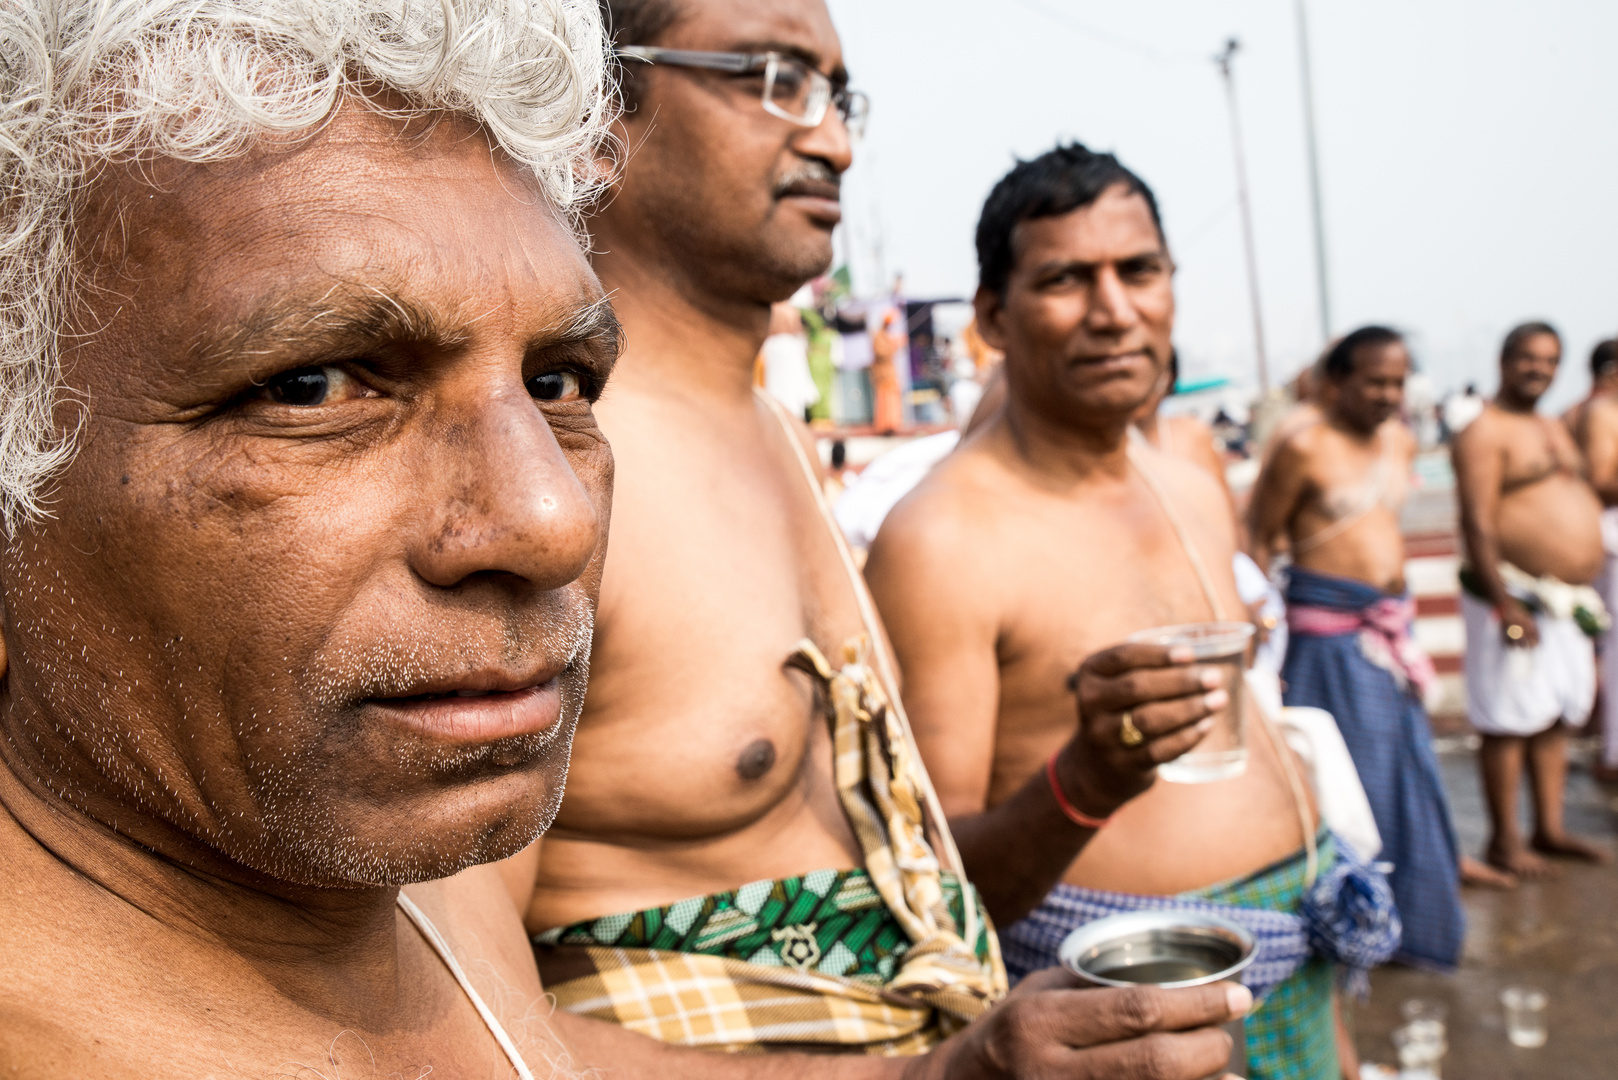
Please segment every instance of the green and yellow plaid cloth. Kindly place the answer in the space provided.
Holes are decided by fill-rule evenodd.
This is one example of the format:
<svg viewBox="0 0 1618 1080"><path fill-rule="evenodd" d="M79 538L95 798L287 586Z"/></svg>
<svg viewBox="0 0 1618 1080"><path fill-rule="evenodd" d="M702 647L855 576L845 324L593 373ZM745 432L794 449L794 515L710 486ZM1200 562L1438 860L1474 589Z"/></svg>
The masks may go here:
<svg viewBox="0 0 1618 1080"><path fill-rule="evenodd" d="M1339 1080L1341 1073L1337 1051L1333 997L1335 966L1323 957L1313 956L1269 993L1256 1011L1245 1020L1249 1080ZM1182 895L1224 905L1291 912L1299 909L1308 881L1306 856L1303 852L1245 877ZM1322 870L1336 860L1335 839L1323 828L1317 841Z"/></svg>
<svg viewBox="0 0 1618 1080"><path fill-rule="evenodd" d="M919 1054L983 1012L1006 992L1006 978L994 932L972 887L942 869L925 832L922 809L925 782L903 723L891 713L859 639L845 646L845 664L835 671L811 642L803 641L790 662L821 681L833 734L834 776L842 805L866 858L863 870L824 870L780 881L763 881L653 909L598 918L536 935L534 945L546 989L562 1008L673 1043L734 1051L835 1048L878 1054Z"/></svg>

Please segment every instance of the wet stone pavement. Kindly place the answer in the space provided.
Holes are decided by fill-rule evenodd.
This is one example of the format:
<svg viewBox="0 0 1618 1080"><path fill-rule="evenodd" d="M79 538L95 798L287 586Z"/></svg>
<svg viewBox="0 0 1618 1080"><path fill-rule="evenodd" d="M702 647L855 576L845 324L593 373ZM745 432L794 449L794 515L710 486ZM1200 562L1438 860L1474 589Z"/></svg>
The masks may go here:
<svg viewBox="0 0 1618 1080"><path fill-rule="evenodd" d="M1400 1004L1411 997L1441 1002L1448 1008L1448 1052L1441 1069L1445 1080L1603 1080L1618 1076L1618 868L1558 860L1559 880L1524 884L1512 892L1466 890L1468 929L1463 963L1457 975L1447 976L1392 966L1373 973L1371 1002L1353 1005L1350 1014L1358 1050L1365 1061L1394 1065L1397 1057L1388 1036L1401 1023ZM1468 852L1479 855L1487 837L1487 819L1478 777L1476 754L1465 737L1439 739L1441 764L1462 844ZM1570 830L1601 839L1611 847L1618 832L1618 789L1602 789L1585 766L1592 748L1576 744L1569 784L1567 817ZM1540 1049L1519 1049L1507 1041L1500 992L1507 986L1532 986L1548 993L1548 1042ZM1522 820L1529 821L1525 798Z"/></svg>

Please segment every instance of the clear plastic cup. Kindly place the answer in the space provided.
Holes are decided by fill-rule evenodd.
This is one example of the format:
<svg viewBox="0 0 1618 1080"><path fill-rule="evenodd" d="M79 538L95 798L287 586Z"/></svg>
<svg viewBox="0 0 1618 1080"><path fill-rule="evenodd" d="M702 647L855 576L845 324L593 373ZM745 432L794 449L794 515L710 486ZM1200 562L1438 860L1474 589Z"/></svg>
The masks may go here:
<svg viewBox="0 0 1618 1080"><path fill-rule="evenodd" d="M1446 1042L1447 1034L1446 1021L1448 1008L1441 1002L1424 999L1408 999L1401 1004L1400 1013L1412 1035L1418 1038L1440 1043Z"/></svg>
<svg viewBox="0 0 1618 1080"><path fill-rule="evenodd" d="M1538 1048L1544 1046L1548 1038L1546 1017L1548 998L1543 991L1527 987L1514 986L1503 989L1499 997L1505 1012L1507 1037L1514 1046L1525 1048Z"/></svg>
<svg viewBox="0 0 1618 1080"><path fill-rule="evenodd" d="M1447 1045L1441 1021L1419 1018L1392 1032L1390 1038L1396 1049L1400 1066L1400 1080L1437 1080L1441 1077L1442 1061L1447 1052Z"/></svg>
<svg viewBox="0 0 1618 1080"><path fill-rule="evenodd" d="M1130 634L1128 641L1173 646L1189 646L1198 666L1222 666L1226 669L1224 687L1230 697L1226 705L1214 714L1214 725L1194 748L1175 760L1159 766L1157 775L1165 781L1188 784L1215 782L1239 776L1246 770L1248 756L1244 694L1244 676L1247 649L1255 631L1251 623L1228 621L1166 626Z"/></svg>

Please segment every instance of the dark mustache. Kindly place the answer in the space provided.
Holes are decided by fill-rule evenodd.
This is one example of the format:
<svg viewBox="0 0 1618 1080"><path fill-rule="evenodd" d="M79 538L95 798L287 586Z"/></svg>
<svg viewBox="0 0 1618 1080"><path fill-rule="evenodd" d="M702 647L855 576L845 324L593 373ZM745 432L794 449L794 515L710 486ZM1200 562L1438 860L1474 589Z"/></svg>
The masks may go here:
<svg viewBox="0 0 1618 1080"><path fill-rule="evenodd" d="M774 185L774 194L778 197L786 194L794 187L803 183L812 183L828 185L840 191L840 176L827 162L817 159L810 159L798 164L780 177Z"/></svg>

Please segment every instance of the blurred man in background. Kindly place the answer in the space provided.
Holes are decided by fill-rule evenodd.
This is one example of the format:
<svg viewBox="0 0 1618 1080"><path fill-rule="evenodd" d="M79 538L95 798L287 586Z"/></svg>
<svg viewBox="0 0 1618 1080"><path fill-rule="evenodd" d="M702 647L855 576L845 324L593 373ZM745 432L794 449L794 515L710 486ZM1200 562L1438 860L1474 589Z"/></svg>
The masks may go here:
<svg viewBox="0 0 1618 1080"><path fill-rule="evenodd" d="M1397 959L1450 971L1459 961L1465 927L1459 889L1462 862L1422 700L1433 675L1432 663L1409 636L1415 608L1405 584L1405 547L1399 519L1416 450L1415 440L1398 418L1411 359L1401 334L1382 326L1366 326L1347 334L1330 348L1321 365L1321 412L1277 441L1256 483L1249 512L1256 560L1267 568L1283 543L1292 552L1287 594L1291 638L1283 674L1286 704L1322 708L1336 719L1372 806L1404 929ZM1498 884L1511 881L1478 863L1466 869Z"/></svg>
<svg viewBox="0 0 1618 1080"><path fill-rule="evenodd" d="M1591 390L1587 398L1563 416L1586 460L1589 481L1603 503L1601 528L1605 561L1597 587L1609 612L1618 610L1618 340L1608 339L1594 347L1590 359ZM1593 770L1598 779L1608 783L1618 781L1618 640L1611 629L1602 637L1599 647L1601 692L1599 696L1601 751Z"/></svg>
<svg viewBox="0 0 1618 1080"><path fill-rule="evenodd" d="M1516 326L1505 338L1500 355L1500 388L1496 397L1456 439L1452 448L1467 555L1461 578L1467 645L1465 673L1469 721L1484 736L1480 760L1493 829L1485 857L1495 866L1522 877L1540 878L1552 872L1540 853L1592 859L1608 858L1604 850L1566 831L1563 816L1569 726L1583 725L1591 711L1596 687L1593 638L1610 624L1603 603L1591 584L1602 570L1601 501L1586 479L1580 451L1564 425L1537 412L1537 404L1554 380L1563 349L1556 331L1541 321ZM1526 842L1517 823L1518 794L1525 763L1531 779L1536 825Z"/></svg>
<svg viewBox="0 0 1618 1080"><path fill-rule="evenodd" d="M1291 753L1255 715L1244 772L1203 785L1155 781L1154 767L1200 743L1233 691L1227 673L1157 644L1117 644L1149 627L1246 617L1231 570L1237 533L1227 494L1205 465L1154 450L1131 425L1164 380L1174 320L1173 266L1150 189L1112 157L1074 144L1019 164L992 190L979 221L977 319L987 342L1004 350L1008 401L888 515L866 569L900 657L917 737L968 866L1001 926L1009 970L1020 975L1052 963L1065 933L1095 917L1144 907L1212 911L1259 927L1284 923L1298 930L1290 945L1266 938L1255 990L1266 1003L1247 1023L1249 1077L1339 1077L1333 995L1336 938L1308 917L1305 896L1319 874L1327 893L1351 874L1386 897L1386 884L1321 833Z"/></svg>

